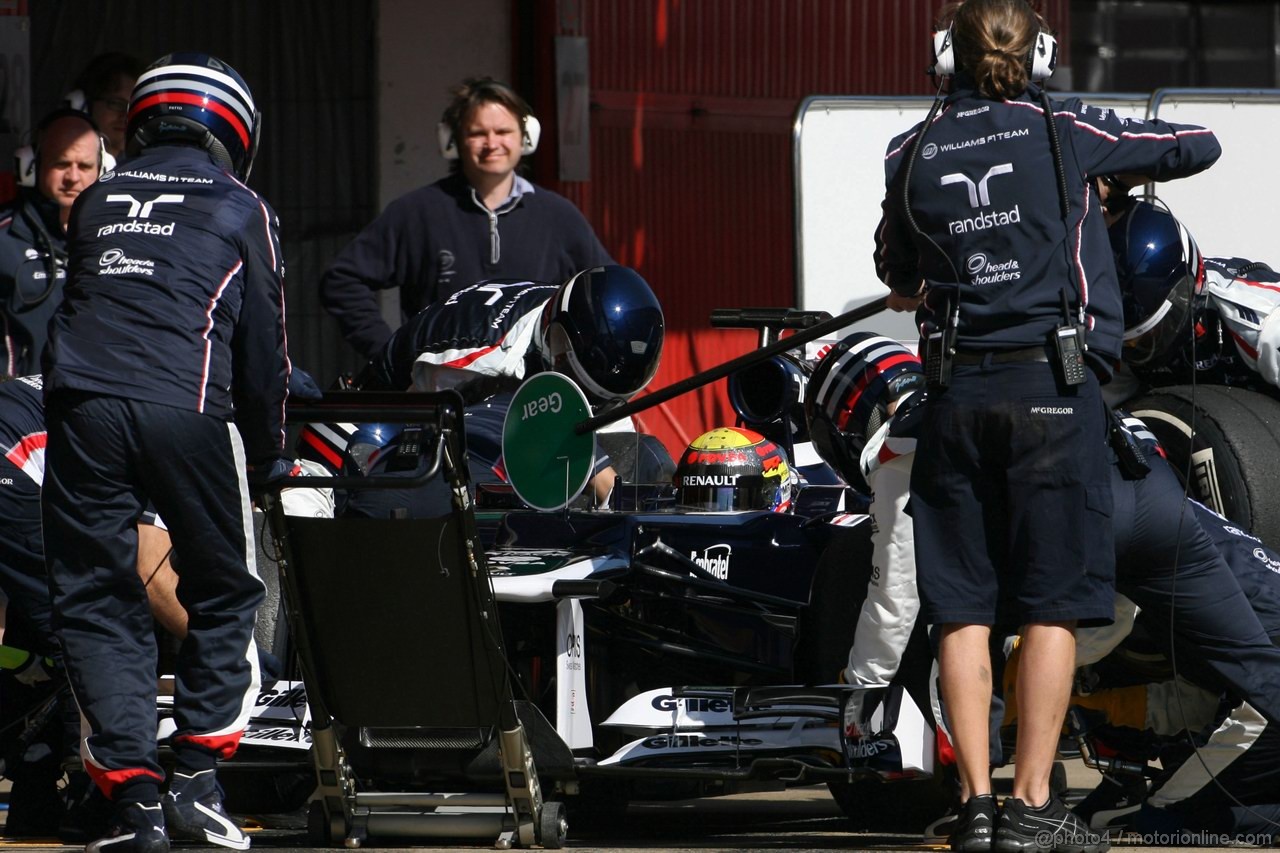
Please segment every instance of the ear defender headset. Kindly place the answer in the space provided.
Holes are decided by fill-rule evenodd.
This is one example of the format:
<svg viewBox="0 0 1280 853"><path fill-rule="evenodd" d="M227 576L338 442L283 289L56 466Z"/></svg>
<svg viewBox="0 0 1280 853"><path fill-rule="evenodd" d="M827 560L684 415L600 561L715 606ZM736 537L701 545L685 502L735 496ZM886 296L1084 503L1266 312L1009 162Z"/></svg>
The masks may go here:
<svg viewBox="0 0 1280 853"><path fill-rule="evenodd" d="M67 93L64 97L63 104L66 108L86 114L90 114L90 106L87 96L83 90L77 88Z"/></svg>
<svg viewBox="0 0 1280 853"><path fill-rule="evenodd" d="M1024 63L1031 82L1040 82L1050 77L1055 70L1058 54L1058 47L1055 36L1039 29ZM956 70L956 64L952 26L946 29L935 31L932 42L934 62L928 73L941 77L952 76Z"/></svg>
<svg viewBox="0 0 1280 853"><path fill-rule="evenodd" d="M522 128L522 140L521 153L523 157L535 153L540 138L541 128L539 120L530 113L521 120ZM448 122L442 121L437 126L437 135L441 156L447 160L455 160L459 158L459 154L453 129Z"/></svg>
<svg viewBox="0 0 1280 853"><path fill-rule="evenodd" d="M14 153L14 170L18 185L24 187L35 187L39 170L40 151L43 138L50 125L63 118L73 117L84 121L95 133L98 143L99 165L98 177L115 167L115 158L105 150L105 141L96 124L87 113L72 106L63 106L49 113L41 119L35 130L32 143L18 148ZM72 103L68 95L68 103Z"/></svg>

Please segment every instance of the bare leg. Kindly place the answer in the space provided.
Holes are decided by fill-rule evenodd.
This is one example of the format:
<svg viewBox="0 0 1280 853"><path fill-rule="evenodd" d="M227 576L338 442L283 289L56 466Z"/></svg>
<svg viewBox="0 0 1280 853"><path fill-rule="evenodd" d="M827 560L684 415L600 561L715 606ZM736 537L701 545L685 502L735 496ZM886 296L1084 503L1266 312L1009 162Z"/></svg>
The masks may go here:
<svg viewBox="0 0 1280 853"><path fill-rule="evenodd" d="M990 628L984 625L970 624L950 624L942 627L939 655L939 664L942 696L950 723L962 788L970 797L991 793L990 764L990 734L989 721L991 694L992 670L989 647Z"/></svg>
<svg viewBox="0 0 1280 853"><path fill-rule="evenodd" d="M168 531L154 525L138 524L138 573L146 588L153 617L164 629L178 639L185 639L187 632L187 613L178 600L176 594L178 579L170 561L171 541Z"/></svg>
<svg viewBox="0 0 1280 853"><path fill-rule="evenodd" d="M1075 659L1074 622L1057 622L1024 625L1016 691L1019 709L1013 796L1034 807L1042 806L1049 798L1049 781L1059 742L1069 699Z"/></svg>

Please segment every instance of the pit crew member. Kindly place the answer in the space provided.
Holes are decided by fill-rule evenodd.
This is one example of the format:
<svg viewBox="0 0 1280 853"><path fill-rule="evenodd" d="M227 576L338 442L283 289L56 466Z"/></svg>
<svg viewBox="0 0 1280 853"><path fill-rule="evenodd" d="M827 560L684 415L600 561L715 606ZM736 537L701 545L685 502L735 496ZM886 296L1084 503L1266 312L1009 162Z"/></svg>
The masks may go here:
<svg viewBox="0 0 1280 853"><path fill-rule="evenodd" d="M513 392L529 374L551 369L569 376L581 387L597 413L631 398L648 384L657 370L664 336L662 309L647 282L630 268L608 265L579 272L560 285L508 279L479 282L425 308L396 332L357 380L360 389L437 391L456 388L463 396L472 483L505 481L500 451L503 423ZM348 497L345 513L381 517L403 509L411 516L434 515L447 510L448 495L440 482L420 490L354 490ZM597 503L605 503L616 479L607 457L601 456L589 484ZM380 456L386 466L395 455L389 451ZM342 432L336 427L329 430L336 437Z"/></svg>
<svg viewBox="0 0 1280 853"><path fill-rule="evenodd" d="M1075 101L1053 103L1034 81L1052 74L1057 44L1028 0L969 0L945 8L936 31L937 72L952 76L950 92L919 125L893 139L887 148L884 217L876 235L876 270L895 296L889 307L914 309L930 288L930 370L936 372L921 431L911 487L921 609L929 623L942 625L939 662L960 773L972 795L953 840L962 848L1012 850L1034 841L1040 822L1051 819L1060 835L1089 835L1049 793L1049 779L1071 682L1075 625L1111 618L1113 558L1104 442L1108 426L1100 389L1120 351L1120 300L1089 178L1102 171L1135 172L1161 180L1197 173L1213 163L1221 151L1211 131L1156 121L1130 122ZM1023 716L1013 790L997 817L989 776L990 626L1004 618L1019 619L1030 676L1020 681ZM1106 850L1106 839L1087 839L1081 850ZM1088 527L1095 535L1079 538L1074 531Z"/></svg>
<svg viewBox="0 0 1280 853"><path fill-rule="evenodd" d="M128 167L86 189L74 208L69 230L69 279L44 353L47 443L42 519L56 624L74 694L87 723L81 749L87 771L114 806L107 835L88 845L89 852L165 853L173 836L238 849L249 847L249 837L225 814L215 764L234 753L255 699L260 676L252 629L265 589L252 564L254 545L246 467L263 484L293 467L282 457L289 364L285 346L283 272L276 218L267 203L245 185L255 155L260 119L247 83L229 66L208 54L176 53L154 62L137 81L130 109ZM177 594L188 615L188 632L175 661L173 773L162 803L160 788L166 777L155 742L155 643L136 567L136 525L148 499L166 520L183 573Z"/></svg>

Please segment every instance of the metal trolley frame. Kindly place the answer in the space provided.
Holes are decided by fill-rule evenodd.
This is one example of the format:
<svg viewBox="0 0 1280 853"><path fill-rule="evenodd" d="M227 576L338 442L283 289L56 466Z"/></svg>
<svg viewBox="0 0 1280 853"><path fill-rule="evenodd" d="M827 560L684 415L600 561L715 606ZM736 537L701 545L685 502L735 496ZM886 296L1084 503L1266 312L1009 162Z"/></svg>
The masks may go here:
<svg viewBox="0 0 1280 853"><path fill-rule="evenodd" d="M310 807L308 826L312 840L358 847L370 838L438 836L460 838L493 838L496 847L562 847L567 829L562 803L543 800L538 772L572 778L573 756L535 706L515 699L496 608L469 493L461 397L452 391L434 394L332 392L313 403L289 404L288 423L341 422L399 422L420 425L423 462L412 477L319 477L291 480L286 487L407 488L442 476L453 496L449 514L431 519L330 519L286 516L277 491L261 498L278 556L282 595L310 704L312 748L319 790Z"/></svg>

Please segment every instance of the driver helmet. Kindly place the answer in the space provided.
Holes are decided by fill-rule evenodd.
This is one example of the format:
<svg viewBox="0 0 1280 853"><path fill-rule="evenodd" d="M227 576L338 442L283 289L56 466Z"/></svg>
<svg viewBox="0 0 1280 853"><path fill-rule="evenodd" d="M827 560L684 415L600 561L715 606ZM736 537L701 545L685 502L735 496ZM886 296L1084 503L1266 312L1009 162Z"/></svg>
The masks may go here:
<svg viewBox="0 0 1280 853"><path fill-rule="evenodd" d="M257 148L261 117L246 83L234 69L209 54L186 52L166 55L149 66L137 80L131 98L126 136L131 155L152 145L180 142L193 144L207 151L216 163L243 181L248 179Z"/></svg>
<svg viewBox="0 0 1280 853"><path fill-rule="evenodd" d="M356 429L351 435L347 448L347 456L361 474L367 476L378 460L403 432L404 425L399 423L368 423L356 425Z"/></svg>
<svg viewBox="0 0 1280 853"><path fill-rule="evenodd" d="M308 423L300 430L297 441L296 452L299 458L317 463L325 467L331 475L337 475L341 473L348 459L348 450L351 437L359 426L351 423Z"/></svg>
<svg viewBox="0 0 1280 853"><path fill-rule="evenodd" d="M888 337L865 331L850 334L829 349L821 358L806 388L805 409L811 439L820 457L850 485L861 486L864 482L859 461L866 443L888 419L890 405L925 387L925 378L920 358L903 344Z"/></svg>
<svg viewBox="0 0 1280 853"><path fill-rule="evenodd" d="M756 510L784 512L790 509L793 477L785 452L778 445L752 430L738 427L721 427L705 433L693 441L682 455L674 477L677 507L707 511Z"/></svg>
<svg viewBox="0 0 1280 853"><path fill-rule="evenodd" d="M298 436L297 453L300 458L316 462L322 465L333 475L349 473L352 466L366 476L389 446L393 446L403 429L403 424L370 423L366 424L340 423L309 423L302 428Z"/></svg>
<svg viewBox="0 0 1280 853"><path fill-rule="evenodd" d="M543 308L534 342L544 368L560 372L577 382L593 405L615 405L630 399L650 382L657 370L664 338L664 318L658 300L644 279L631 268L607 264L580 272L564 283Z"/></svg>
<svg viewBox="0 0 1280 853"><path fill-rule="evenodd" d="M1197 298L1203 290L1204 274L1203 258L1188 230L1165 209L1147 201L1137 201L1108 229L1122 295L1125 325L1123 359L1136 368L1162 366L1178 346L1188 340Z"/></svg>

